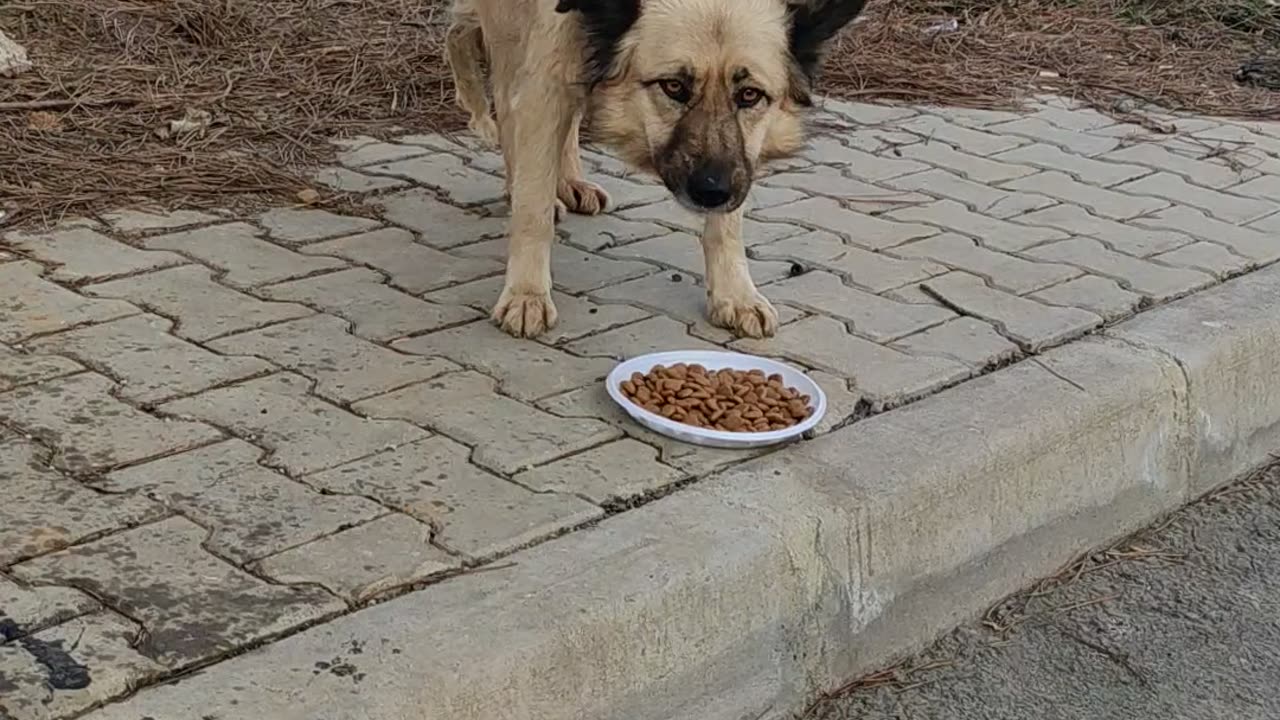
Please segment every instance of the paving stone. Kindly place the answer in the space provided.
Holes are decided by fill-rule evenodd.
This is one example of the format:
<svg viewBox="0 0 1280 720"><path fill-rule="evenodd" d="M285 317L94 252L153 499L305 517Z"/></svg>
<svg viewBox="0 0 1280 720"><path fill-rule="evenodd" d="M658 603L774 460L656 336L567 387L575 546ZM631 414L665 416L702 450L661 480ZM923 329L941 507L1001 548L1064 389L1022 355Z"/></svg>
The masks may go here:
<svg viewBox="0 0 1280 720"><path fill-rule="evenodd" d="M851 379L856 390L861 392L874 410L916 398L963 379L971 374L971 369L954 360L924 355L911 355L850 334L839 321L824 317L812 317L792 323L783 334L771 341L741 340L734 343L735 348L756 354L788 357L810 366L823 369Z"/></svg>
<svg viewBox="0 0 1280 720"><path fill-rule="evenodd" d="M1270 233L1272 237L1280 237L1280 213L1275 214L1254 222L1249 225L1249 229L1254 229L1266 233ZM1245 254L1243 244L1237 240L1230 243L1241 254Z"/></svg>
<svg viewBox="0 0 1280 720"><path fill-rule="evenodd" d="M113 383L100 375L84 373L51 380L34 386L25 386L0 394L0 419L34 436L55 450L53 465L71 472L92 472L203 444L221 437L216 429L199 423L160 419L144 413L112 397Z"/></svg>
<svg viewBox="0 0 1280 720"><path fill-rule="evenodd" d="M391 284L414 295L501 272L504 265L493 260L471 257L459 257L416 242L411 232L398 228L388 228L306 246L302 251L306 253L338 256L378 269L389 276Z"/></svg>
<svg viewBox="0 0 1280 720"><path fill-rule="evenodd" d="M827 412L812 432L817 436L831 431L849 419L862 414L866 411L862 393L849 387L850 381L845 377L828 373L820 370L812 370L806 374L821 387L827 399Z"/></svg>
<svg viewBox="0 0 1280 720"><path fill-rule="evenodd" d="M203 267L184 266L88 286L83 290L87 294L98 297L124 298L176 321L173 333L198 343L226 334L242 331L285 320L310 315L312 311L301 305L263 301L223 286L213 280L211 271Z"/></svg>
<svg viewBox="0 0 1280 720"><path fill-rule="evenodd" d="M259 238L257 228L244 223L208 226L178 233L149 237L141 241L144 247L182 252L220 271L219 281L232 287L242 289L278 282L324 271L345 268L345 264L330 258L309 257L285 249Z"/></svg>
<svg viewBox="0 0 1280 720"><path fill-rule="evenodd" d="M1120 143L1118 139L1099 136L1062 128L1038 118L1026 117L1021 119L984 128L989 133L1000 133L1000 137L1019 136L1038 142L1058 146L1075 154L1085 156L1097 156L1115 149Z"/></svg>
<svg viewBox="0 0 1280 720"><path fill-rule="evenodd" d="M23 261L0 264L0 284L5 290L0 296L0 342L16 344L27 338L85 324L100 322L139 313L139 309L127 303L116 300L89 300L41 277L41 267L35 263Z"/></svg>
<svg viewBox="0 0 1280 720"><path fill-rule="evenodd" d="M808 196L804 193L786 188L772 187L761 185L757 182L752 186L747 201L743 204L747 212L758 209L766 208L797 201Z"/></svg>
<svg viewBox="0 0 1280 720"><path fill-rule="evenodd" d="M1108 323L1134 314L1141 305L1142 296L1124 289L1114 280L1092 275L1088 275L1038 292L1028 296L1034 299L1047 304L1065 307L1077 307L1091 312L1102 317Z"/></svg>
<svg viewBox="0 0 1280 720"><path fill-rule="evenodd" d="M140 647L147 656L173 669L212 658L344 609L343 603L321 590L305 586L286 587L267 584L204 551L201 546L208 532L185 518L175 517L14 566L13 573L22 580L92 587L105 602L143 624L146 638Z"/></svg>
<svg viewBox="0 0 1280 720"><path fill-rule="evenodd" d="M591 217L572 214L559 224L558 230L567 235L568 242L580 249L590 252L595 252L607 247L613 247L669 233L669 229L653 223L632 221L610 214L600 215Z"/></svg>
<svg viewBox="0 0 1280 720"><path fill-rule="evenodd" d="M1067 238L1066 233L1046 228L1035 228L1017 224L971 211L964 204L951 200L940 200L933 203L905 208L889 213L888 217L897 220L931 224L978 239L988 248L1005 252L1022 250L1047 241Z"/></svg>
<svg viewBox="0 0 1280 720"><path fill-rule="evenodd" d="M1215 123L1212 127L1193 129L1189 130L1197 139L1217 141L1227 144L1234 148L1249 149L1280 157L1280 139L1269 134L1261 133L1261 126L1251 126L1247 127L1234 124Z"/></svg>
<svg viewBox="0 0 1280 720"><path fill-rule="evenodd" d="M1275 203L1209 189L1190 184L1180 176L1165 171L1116 187L1118 191L1141 196L1150 196L1197 208L1216 218L1230 223L1245 224L1275 212Z"/></svg>
<svg viewBox="0 0 1280 720"><path fill-rule="evenodd" d="M899 190L891 190L851 178L834 168L823 166L817 166L806 171L776 174L764 180L768 185L800 189L813 195L832 197L850 209L872 214L898 208L907 203L924 203L933 200L929 196L903 191L921 189L916 187L903 187L901 179L888 181L884 183Z"/></svg>
<svg viewBox="0 0 1280 720"><path fill-rule="evenodd" d="M363 142L359 142L349 145L346 149L338 153L337 158L341 164L353 168L359 168L375 164L393 162L405 159L429 154L431 151L423 147L383 142L367 139Z"/></svg>
<svg viewBox="0 0 1280 720"><path fill-rule="evenodd" d="M371 230L378 227L381 223L367 218L341 215L318 209L275 208L259 215L257 221L267 232L272 239L289 246L297 246L333 237L354 234Z"/></svg>
<svg viewBox="0 0 1280 720"><path fill-rule="evenodd" d="M923 109L932 114L940 116L952 123L973 128L977 128L1018 119L1024 116L1020 113L1008 111L944 106L927 106Z"/></svg>
<svg viewBox="0 0 1280 720"><path fill-rule="evenodd" d="M915 355L930 355L956 359L980 371L997 366L1016 357L1020 351L1018 346L1000 334L988 323L972 317L961 317L917 334L905 337L890 346Z"/></svg>
<svg viewBox="0 0 1280 720"><path fill-rule="evenodd" d="M618 302L641 307L653 312L662 314L687 325L689 333L696 337L718 343L731 341L735 336L727 330L711 325L707 317L706 292L697 277L683 273L662 272L593 291L592 297L605 302ZM785 308L778 308L781 323L788 319L784 316Z"/></svg>
<svg viewBox="0 0 1280 720"><path fill-rule="evenodd" d="M575 341L563 346L569 351L580 356L607 357L620 361L648 353L677 350L724 350L719 346L690 335L686 325L668 317L659 316Z"/></svg>
<svg viewBox="0 0 1280 720"><path fill-rule="evenodd" d="M1102 318L1090 312L1074 308L1053 307L991 288L980 277L954 272L945 278L937 278L924 283L924 288L938 296L949 305L994 324L1010 339L1016 342L1026 351L1035 352L1078 336L1102 324Z"/></svg>
<svg viewBox="0 0 1280 720"><path fill-rule="evenodd" d="M819 135L811 138L807 148L800 154L816 163L848 169L851 175L855 178L871 182L927 170L928 166L909 160L888 158L848 147L835 137Z"/></svg>
<svg viewBox="0 0 1280 720"><path fill-rule="evenodd" d="M272 365L256 358L227 358L171 335L173 322L153 315L138 315L46 337L31 344L32 348L45 352L69 355L110 374L119 384L115 390L116 395L137 403L152 404L183 395L193 394L215 386L236 381L273 370Z"/></svg>
<svg viewBox="0 0 1280 720"><path fill-rule="evenodd" d="M1198 185L1216 189L1222 189L1257 175L1249 170L1239 171L1208 158L1203 159L1175 151L1165 145L1152 142L1138 142L1120 148L1102 157L1107 160L1145 166L1153 169L1179 174ZM1202 157L1208 153L1203 146L1195 146Z"/></svg>
<svg viewBox="0 0 1280 720"><path fill-rule="evenodd" d="M185 258L169 252L147 252L119 242L86 227L73 227L60 230L34 234L10 233L4 237L6 244L43 263L52 265L47 274L50 280L65 283L82 283L187 263Z"/></svg>
<svg viewBox="0 0 1280 720"><path fill-rule="evenodd" d="M469 462L470 449L456 442L439 436L391 450L306 478L308 483L330 492L351 493L369 497L434 527L434 542L445 548L477 560L504 554L602 516L601 510L574 496L554 492L536 493L487 472ZM532 409L545 423L564 424L564 420ZM599 432L600 426L589 422L590 432Z"/></svg>
<svg viewBox="0 0 1280 720"><path fill-rule="evenodd" d="M540 493L551 492L578 495L600 505L630 501L657 492L686 478L685 473L658 462L658 449L630 439L622 439L517 475L513 480Z"/></svg>
<svg viewBox="0 0 1280 720"><path fill-rule="evenodd" d="M314 394L338 403L348 403L459 369L457 365L440 358L407 356L348 333L346 321L328 315L317 315L219 339L210 343L211 350L230 355L257 356L316 381Z"/></svg>
<svg viewBox="0 0 1280 720"><path fill-rule="evenodd" d="M774 302L789 303L838 318L851 324L855 332L878 342L887 342L919 331L947 320L955 315L950 311L934 307L903 304L844 285L836 275L815 271L795 279L768 286L763 291Z"/></svg>
<svg viewBox="0 0 1280 720"><path fill-rule="evenodd" d="M994 287L1019 295L1054 285L1082 274L1075 266L1030 261L1004 253L996 252L981 246L973 239L953 234L944 234L894 248L892 253L904 257L929 259L953 268L981 276Z"/></svg>
<svg viewBox="0 0 1280 720"><path fill-rule="evenodd" d="M1017 164L1014 159L1004 160L1005 154L1000 155L995 159L975 155L960 151L944 143L920 143L901 148L902 156L919 160L932 166L948 170L972 181L982 183L996 183L1029 175L1036 172L1035 168ZM921 167L922 171L929 168ZM1011 153L1020 151L1014 149Z"/></svg>
<svg viewBox="0 0 1280 720"><path fill-rule="evenodd" d="M630 260L618 260L582 251L568 245L558 245L551 250L553 280L556 287L570 293L584 293L597 288L660 271L657 265ZM507 241L501 238L458 248L453 252L467 257L487 259L490 263L504 263L507 251Z"/></svg>
<svg viewBox="0 0 1280 720"><path fill-rule="evenodd" d="M1056 228L1073 234L1096 238L1115 250L1138 257L1145 257L1192 243L1194 239L1178 231L1179 227L1171 226L1166 229L1153 230L1137 227L1132 223L1149 224L1147 218L1139 218L1128 223L1121 223L1096 216L1077 206L1064 204L1027 214L1015 219L1017 223L1032 226ZM1175 209L1171 208L1156 214L1156 217Z"/></svg>
<svg viewBox="0 0 1280 720"><path fill-rule="evenodd" d="M669 197L669 193L664 186L637 182L608 175L593 175L591 180L601 186L609 196L610 200L609 210L615 210L653 203Z"/></svg>
<svg viewBox="0 0 1280 720"><path fill-rule="evenodd" d="M355 335L374 341L386 341L412 334L434 330L480 318L483 313L453 304L427 302L388 286L378 273L365 267L346 270L261 288L254 292L269 299L304 303L350 321ZM502 279L495 277L500 286Z"/></svg>
<svg viewBox="0 0 1280 720"><path fill-rule="evenodd" d="M1085 207L1097 215L1116 220L1126 220L1167 207L1168 203L1160 199L1131 194L1125 191L1129 185L1123 185L1111 190L1078 181L1068 175L1058 172L1044 172L1036 175L1006 183L1004 187L1043 195ZM1145 178L1135 182L1145 182Z"/></svg>
<svg viewBox="0 0 1280 720"><path fill-rule="evenodd" d="M620 215L632 220L662 224L687 231L700 237L705 223L704 219L680 206L676 201L670 200L621 211ZM804 232L804 228L782 222L764 222L748 217L743 220L742 237L743 244L749 247L787 237ZM786 190L781 188L772 188L771 190Z"/></svg>
<svg viewBox="0 0 1280 720"><path fill-rule="evenodd" d="M1119 184L1152 173L1152 169L1136 164L1125 164L1116 152L1103 156L1115 162L1105 162L1064 151L1056 146L1037 143L996 155L993 160L1019 164L1045 170L1065 172L1083 182L1103 187Z"/></svg>
<svg viewBox="0 0 1280 720"><path fill-rule="evenodd" d="M125 696L135 688L154 680L165 669L133 648L139 632L136 627L113 613L103 612L76 618L18 641L0 645L0 712L6 720L46 720L75 717L98 704Z"/></svg>
<svg viewBox="0 0 1280 720"><path fill-rule="evenodd" d="M444 152L465 156L480 153L491 154L474 138L455 133L430 132L403 135L393 138L395 142L402 144L417 145Z"/></svg>
<svg viewBox="0 0 1280 720"><path fill-rule="evenodd" d="M100 609L100 604L88 595L71 588L48 586L23 587L0 574L0 645L38 632L71 619Z"/></svg>
<svg viewBox="0 0 1280 720"><path fill-rule="evenodd" d="M21 352L0 344L0 392L19 386L32 384L82 371L84 368L70 359L53 355Z"/></svg>
<svg viewBox="0 0 1280 720"><path fill-rule="evenodd" d="M941 142L955 147L960 150L982 156L988 156L1026 144L1026 141L1007 135L998 135L962 127L935 116L923 115L898 124L897 128L924 138L931 142Z"/></svg>
<svg viewBox="0 0 1280 720"><path fill-rule="evenodd" d="M649 312L633 307L614 304L600 304L585 298L569 295L553 289L552 297L558 311L558 320L556 326L545 332L538 340L554 345L558 345L588 335L641 320L651 316ZM444 304L470 306L487 312L499 297L504 281L503 277L496 276L455 286L429 294L426 299Z"/></svg>
<svg viewBox="0 0 1280 720"><path fill-rule="evenodd" d="M842 276L847 282L873 293L877 293L924 279L947 271L946 267L932 262L917 260L905 260L865 250L845 243L839 236L824 231L812 231L803 235L756 247L753 254L763 259L798 261L807 266L816 266Z"/></svg>
<svg viewBox="0 0 1280 720"><path fill-rule="evenodd" d="M1170 268L1112 251L1097 241L1089 238L1074 238L1069 240L1047 244L1027 251L1029 256L1045 260L1073 264L1097 274L1117 280L1126 289L1139 293L1152 300L1159 301L1182 295L1206 287L1214 282L1214 278L1208 274L1186 269Z"/></svg>
<svg viewBox="0 0 1280 720"><path fill-rule="evenodd" d="M607 256L651 261L701 278L705 277L705 260L700 238L686 233L671 233L663 236L641 241L619 248L612 248L606 251ZM752 278L758 284L763 284L787 277L791 274L791 263L748 259L747 263Z"/></svg>
<svg viewBox="0 0 1280 720"><path fill-rule="evenodd" d="M537 409L496 393L496 380L469 371L450 375L357 403L355 409L366 416L403 418L428 427L475 448L471 458L478 464L506 475L554 460L612 439L618 433L603 423L585 420L559 420Z"/></svg>
<svg viewBox="0 0 1280 720"><path fill-rule="evenodd" d="M621 177L638 176L638 172L626 163L604 150L591 145L583 144L580 148L581 158L587 166L596 171ZM647 181L647 178L639 177L637 181Z"/></svg>
<svg viewBox="0 0 1280 720"><path fill-rule="evenodd" d="M334 166L320 169L313 175L313 181L341 193L360 194L409 186L409 182L390 177L365 174L343 167Z"/></svg>
<svg viewBox="0 0 1280 720"><path fill-rule="evenodd" d="M404 178L442 192L452 201L461 205L475 205L501 200L505 197L506 192L503 180L498 177L466 166L461 158L449 154L437 153L363 167L365 172Z"/></svg>
<svg viewBox="0 0 1280 720"><path fill-rule="evenodd" d="M1280 195L1280 176L1274 175L1264 175L1238 185L1228 188L1227 192L1236 195L1242 195L1274 202ZM1276 206L1272 204L1273 211Z"/></svg>
<svg viewBox="0 0 1280 720"><path fill-rule="evenodd" d="M164 512L163 508L143 498L128 496L106 496L93 492L78 482L64 476L44 464L37 446L23 439L0 437L0 476L5 479L6 501L0 505L0 567L27 558L59 550L89 537L124 528L160 517ZM6 605L0 604L12 616Z"/></svg>
<svg viewBox="0 0 1280 720"><path fill-rule="evenodd" d="M402 422L368 420L331 405L309 394L310 380L288 372L208 391L200 395L164 404L160 409L167 414L205 419L272 451L265 464L298 475L323 469L427 436L424 431Z"/></svg>
<svg viewBox="0 0 1280 720"><path fill-rule="evenodd" d="M1053 199L1038 195L1011 191L965 179L944 170L931 170L927 172L886 181L889 185L905 190L916 190L936 196L959 201L977 212L986 214L996 218L1006 218L1055 204Z"/></svg>
<svg viewBox="0 0 1280 720"><path fill-rule="evenodd" d="M1150 259L1169 265L1190 268L1209 273L1221 280L1257 266L1254 261L1235 254L1222 245L1206 242L1197 242L1172 251L1154 256Z"/></svg>
<svg viewBox="0 0 1280 720"><path fill-rule="evenodd" d="M504 218L480 216L440 201L430 192L419 189L413 189L379 198L375 201L382 209L382 215L389 221L417 232L426 245L439 249L445 249L494 237L504 237L507 230L507 222Z"/></svg>
<svg viewBox="0 0 1280 720"><path fill-rule="evenodd" d="M917 109L875 103L851 102L828 97L820 100L819 106L821 110L838 115L842 118L858 125L873 125L898 121L918 115Z"/></svg>
<svg viewBox="0 0 1280 720"><path fill-rule="evenodd" d="M182 228L223 220L222 216L193 210L157 211L138 209L126 209L102 214L101 218L115 231L129 234Z"/></svg>
<svg viewBox="0 0 1280 720"><path fill-rule="evenodd" d="M767 219L795 223L816 230L825 230L839 234L853 244L871 250L880 250L902 244L911 240L930 236L940 232L937 228L915 223L903 223L872 216L846 209L830 198L812 198L805 200L760 211L761 216Z"/></svg>
<svg viewBox="0 0 1280 720"><path fill-rule="evenodd" d="M909 146L925 143L929 141L926 137L894 129L867 127L847 129L842 141L850 147L872 153L881 154L888 153L896 156L901 149Z"/></svg>
<svg viewBox="0 0 1280 720"><path fill-rule="evenodd" d="M607 375L613 364L607 361L575 357L563 351L539 343L513 338L487 320L399 341L392 346L400 352L418 355L446 357L469 367L477 369L499 381L501 391L516 398L528 401L598 381Z"/></svg>
<svg viewBox="0 0 1280 720"><path fill-rule="evenodd" d="M451 555L430 544L431 528L404 515L391 514L264 559L255 565L255 571L278 582L290 584L312 583L320 585L352 604L358 604L387 591L460 568L462 559Z"/></svg>
<svg viewBox="0 0 1280 720"><path fill-rule="evenodd" d="M1085 132L1104 128L1116 125L1116 120L1095 110L1088 108L1063 108L1050 105L1042 106L1028 117L1043 121L1062 129L1079 132Z"/></svg>

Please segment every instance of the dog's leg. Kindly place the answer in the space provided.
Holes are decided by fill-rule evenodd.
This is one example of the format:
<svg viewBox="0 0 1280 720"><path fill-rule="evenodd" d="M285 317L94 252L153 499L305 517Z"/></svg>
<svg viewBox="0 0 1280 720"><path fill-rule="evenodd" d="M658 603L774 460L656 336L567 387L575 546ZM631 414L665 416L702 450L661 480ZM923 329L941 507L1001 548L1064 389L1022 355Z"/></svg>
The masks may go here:
<svg viewBox="0 0 1280 720"><path fill-rule="evenodd" d="M777 333L778 315L772 305L756 288L750 276L744 245L741 237L743 210L740 208L732 213L707 215L702 240L706 273L709 318L714 325L728 329L740 336L755 338L770 337Z"/></svg>
<svg viewBox="0 0 1280 720"><path fill-rule="evenodd" d="M449 61L455 85L456 100L459 106L470 114L469 127L480 141L490 146L498 146L498 129L491 115L491 108L487 93L483 68L484 52L484 37L478 18L466 0L462 0L454 6L454 20L447 33L446 42Z"/></svg>
<svg viewBox="0 0 1280 720"><path fill-rule="evenodd" d="M610 200L605 190L598 185L586 180L582 167L579 143L579 132L581 117L580 111L574 117L565 142L561 163L561 171L557 189L557 198L569 212L587 215L596 215L604 211Z"/></svg>

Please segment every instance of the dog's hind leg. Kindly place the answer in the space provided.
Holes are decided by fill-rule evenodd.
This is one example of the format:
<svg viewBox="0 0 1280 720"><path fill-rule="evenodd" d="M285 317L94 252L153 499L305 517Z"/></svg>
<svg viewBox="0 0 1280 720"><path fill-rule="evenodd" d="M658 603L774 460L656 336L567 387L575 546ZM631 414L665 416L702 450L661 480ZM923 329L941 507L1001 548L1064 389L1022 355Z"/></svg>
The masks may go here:
<svg viewBox="0 0 1280 720"><path fill-rule="evenodd" d="M609 203L609 197L605 190L598 185L586 180L582 166L579 142L579 130L582 116L580 112L575 115L563 148L560 175L557 187L557 199L571 212L587 215L595 215L604 211Z"/></svg>
<svg viewBox="0 0 1280 720"><path fill-rule="evenodd" d="M484 37L479 18L471 4L471 0L457 0L453 9L453 20L446 36L447 53L454 81L457 104L470 114L468 127L481 141L491 146L497 146L499 142L497 127L491 115L491 108L487 92L483 66L485 56Z"/></svg>

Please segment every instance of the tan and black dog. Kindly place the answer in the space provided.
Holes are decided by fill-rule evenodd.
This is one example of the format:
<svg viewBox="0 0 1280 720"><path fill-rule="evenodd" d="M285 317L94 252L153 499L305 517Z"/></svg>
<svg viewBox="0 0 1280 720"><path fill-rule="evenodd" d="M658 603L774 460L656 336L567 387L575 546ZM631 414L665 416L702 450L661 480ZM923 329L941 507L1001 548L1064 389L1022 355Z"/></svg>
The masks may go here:
<svg viewBox="0 0 1280 720"><path fill-rule="evenodd" d="M787 156L804 146L801 112L810 105L810 89L825 43L862 11L863 0L676 0L455 0L447 45L460 105L471 113L471 130L503 150L511 213L506 281L492 318L513 336L535 337L555 324L550 258L557 210L596 215L608 205L605 191L585 178L579 155L579 123L587 115L594 138L640 169L655 173L682 205L706 215L703 242L709 320L742 336L761 337L775 334L778 314L751 281L741 235L743 206L755 176L769 159ZM492 91L497 121L492 120L486 84ZM488 84L482 68L488 60Z"/></svg>

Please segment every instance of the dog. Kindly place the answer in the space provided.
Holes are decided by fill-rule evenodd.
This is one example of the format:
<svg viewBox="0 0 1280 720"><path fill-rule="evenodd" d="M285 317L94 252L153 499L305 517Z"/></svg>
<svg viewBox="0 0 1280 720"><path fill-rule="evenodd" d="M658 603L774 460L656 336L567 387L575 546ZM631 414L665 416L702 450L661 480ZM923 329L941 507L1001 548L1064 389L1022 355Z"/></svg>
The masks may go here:
<svg viewBox="0 0 1280 720"><path fill-rule="evenodd" d="M459 105L470 115L469 127L482 140L502 149L511 210L505 283L491 316L511 336L533 338L555 325L558 313L552 300L551 254L559 212L602 213L610 200L603 189L585 178L579 152L579 127L585 115L594 138L636 168L657 175L680 204L705 216L702 239L709 320L743 337L760 338L776 334L779 316L751 279L742 237L743 204L757 175L769 160L790 156L805 146L803 114L810 107L813 84L826 44L862 11L865 0L622 0L455 0L446 45Z"/></svg>

